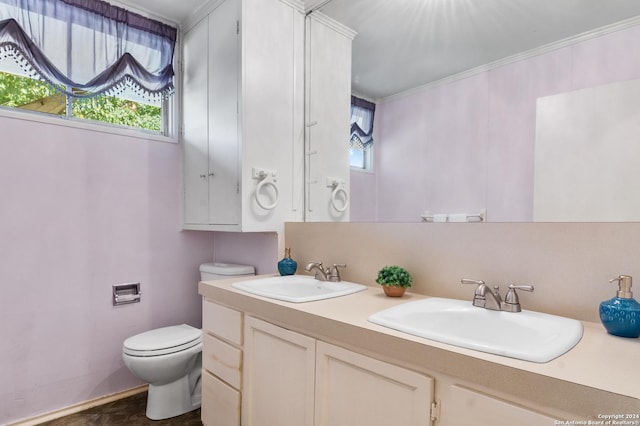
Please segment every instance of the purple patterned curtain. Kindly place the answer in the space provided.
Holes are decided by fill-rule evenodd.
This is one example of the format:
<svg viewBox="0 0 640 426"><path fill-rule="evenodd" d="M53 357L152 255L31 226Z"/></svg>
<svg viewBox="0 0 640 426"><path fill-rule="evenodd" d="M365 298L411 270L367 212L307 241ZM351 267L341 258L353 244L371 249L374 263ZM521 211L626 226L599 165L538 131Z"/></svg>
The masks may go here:
<svg viewBox="0 0 640 426"><path fill-rule="evenodd" d="M21 74L45 81L53 90L74 98L89 98L101 95L119 95L123 93L149 101L157 101L165 98L173 93L173 59L177 30L170 26L114 6L100 0L0 0L0 71L7 60L18 65Z"/></svg>
<svg viewBox="0 0 640 426"><path fill-rule="evenodd" d="M350 142L351 146L356 145L361 148L365 148L373 144L373 127L375 111L375 104L352 95L351 98L351 135Z"/></svg>

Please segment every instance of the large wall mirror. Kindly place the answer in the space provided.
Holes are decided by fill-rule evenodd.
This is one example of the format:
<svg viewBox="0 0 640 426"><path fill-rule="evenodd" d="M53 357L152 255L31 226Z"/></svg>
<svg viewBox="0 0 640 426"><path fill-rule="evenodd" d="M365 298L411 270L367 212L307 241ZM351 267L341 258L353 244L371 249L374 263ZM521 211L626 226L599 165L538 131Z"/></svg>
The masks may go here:
<svg viewBox="0 0 640 426"><path fill-rule="evenodd" d="M420 222L425 214L440 218L485 212L488 222L575 221L640 221L640 202L625 202L640 195L635 187L640 178L633 169L640 169L640 106L638 86L640 66L640 2L636 0L582 0L560 1L518 0L333 0L318 1L317 10L359 32L353 43L352 84L353 93L376 103L373 171L351 172L351 221ZM608 189L603 183L618 185Z"/></svg>

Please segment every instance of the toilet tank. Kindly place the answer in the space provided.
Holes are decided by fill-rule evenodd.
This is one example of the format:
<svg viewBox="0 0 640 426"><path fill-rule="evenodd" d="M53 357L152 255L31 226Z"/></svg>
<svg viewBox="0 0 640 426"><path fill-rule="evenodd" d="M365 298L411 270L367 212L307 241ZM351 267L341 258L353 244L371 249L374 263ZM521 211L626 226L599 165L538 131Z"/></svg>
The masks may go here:
<svg viewBox="0 0 640 426"><path fill-rule="evenodd" d="M228 263L210 262L200 265L200 273L202 281L216 280L234 277L255 275L255 270L253 266Z"/></svg>

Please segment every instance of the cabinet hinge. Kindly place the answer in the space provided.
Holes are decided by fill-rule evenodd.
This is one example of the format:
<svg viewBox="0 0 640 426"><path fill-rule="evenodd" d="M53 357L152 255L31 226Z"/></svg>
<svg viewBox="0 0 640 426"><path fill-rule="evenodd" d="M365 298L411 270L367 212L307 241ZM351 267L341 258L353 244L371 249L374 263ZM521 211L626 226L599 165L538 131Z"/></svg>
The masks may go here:
<svg viewBox="0 0 640 426"><path fill-rule="evenodd" d="M439 416L440 407L438 402L434 401L431 405L430 410L430 418L432 422L436 422L438 420Z"/></svg>
<svg viewBox="0 0 640 426"><path fill-rule="evenodd" d="M236 34L240 35L239 34L240 29L239 26L239 21L240 20L236 21Z"/></svg>

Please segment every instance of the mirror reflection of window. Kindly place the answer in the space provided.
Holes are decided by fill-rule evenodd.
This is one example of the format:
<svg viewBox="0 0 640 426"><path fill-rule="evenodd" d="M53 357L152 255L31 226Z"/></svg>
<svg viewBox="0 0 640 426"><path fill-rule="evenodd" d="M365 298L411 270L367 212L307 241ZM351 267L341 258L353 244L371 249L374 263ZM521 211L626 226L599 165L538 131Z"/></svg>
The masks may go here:
<svg viewBox="0 0 640 426"><path fill-rule="evenodd" d="M350 125L351 129L350 146L350 164L352 168L369 171L373 169L373 127L375 111L375 104L366 100L352 96L351 99L351 116Z"/></svg>

